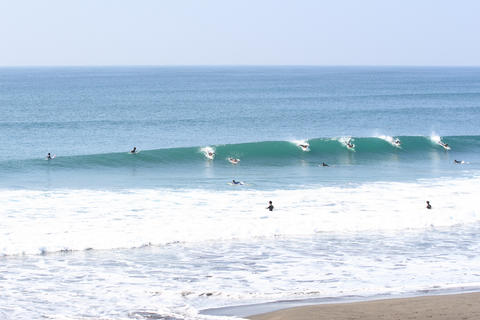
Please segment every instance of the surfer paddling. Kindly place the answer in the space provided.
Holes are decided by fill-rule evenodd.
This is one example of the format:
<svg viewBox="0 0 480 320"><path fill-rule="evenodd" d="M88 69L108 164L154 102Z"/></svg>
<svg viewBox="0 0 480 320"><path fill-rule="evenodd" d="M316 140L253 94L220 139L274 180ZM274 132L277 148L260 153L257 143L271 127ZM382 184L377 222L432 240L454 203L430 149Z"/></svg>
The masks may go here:
<svg viewBox="0 0 480 320"><path fill-rule="evenodd" d="M46 158L48 159L46 160L50 160L54 158L53 157L52 158L51 153L48 153Z"/></svg>
<svg viewBox="0 0 480 320"><path fill-rule="evenodd" d="M129 152L132 154L133 154L137 153L136 149L137 151L136 147L132 147L134 148Z"/></svg>
<svg viewBox="0 0 480 320"><path fill-rule="evenodd" d="M241 160L237 158L233 158L229 157L228 160L229 162L235 165L239 163L240 161Z"/></svg>

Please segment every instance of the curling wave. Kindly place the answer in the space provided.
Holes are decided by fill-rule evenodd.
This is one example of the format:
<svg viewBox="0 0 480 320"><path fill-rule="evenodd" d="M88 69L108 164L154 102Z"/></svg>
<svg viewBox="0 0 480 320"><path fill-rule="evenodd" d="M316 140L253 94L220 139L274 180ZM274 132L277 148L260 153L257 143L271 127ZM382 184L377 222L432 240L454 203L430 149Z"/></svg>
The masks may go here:
<svg viewBox="0 0 480 320"><path fill-rule="evenodd" d="M349 154L355 150L355 156L364 159L386 155L402 153L414 156L435 152L446 152L438 142L448 143L452 151L459 152L473 152L480 151L480 136L451 136L447 137L429 136L380 136L376 137L353 137L319 138L297 141L268 141L234 144L211 145L207 149L214 151L214 157L208 158L205 153L206 147L190 147L144 150L137 154L132 154L125 152L70 156L57 155L53 161L45 161L45 159L34 159L14 161L12 160L0 162L0 167L11 169L22 169L39 166L43 167L47 166L57 168L79 168L149 166L171 165L207 161L221 162L231 157L248 160L249 163L272 163L287 162L293 159L304 158L311 159L327 157L341 157ZM347 148L346 141L351 141L355 148ZM398 139L400 144L394 146L394 141ZM308 149L302 149L302 145L308 145Z"/></svg>

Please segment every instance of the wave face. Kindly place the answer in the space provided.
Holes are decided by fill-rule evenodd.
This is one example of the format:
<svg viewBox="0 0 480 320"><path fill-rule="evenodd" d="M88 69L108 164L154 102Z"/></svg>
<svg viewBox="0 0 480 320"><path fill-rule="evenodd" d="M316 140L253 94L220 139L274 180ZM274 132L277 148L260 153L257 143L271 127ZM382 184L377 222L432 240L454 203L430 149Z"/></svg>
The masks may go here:
<svg viewBox="0 0 480 320"><path fill-rule="evenodd" d="M438 144L438 140L450 145L451 150L460 153L477 153L480 149L480 136L456 136L446 137L402 136L396 137L381 136L377 137L351 137L329 138L316 138L302 141L267 141L237 144L215 145L209 147L215 152L214 162L223 162L230 157L242 159L242 164L253 163L273 164L286 163L299 159L328 158L338 158L354 156L361 159L377 158L382 155L405 155L413 158L425 156L433 152L445 152L444 148ZM170 165L196 163L209 160L205 156L203 147L187 147L150 150L142 150L137 155L126 152L71 156L63 156L59 155L51 161L43 161L46 159L34 159L14 161L10 160L1 162L1 166L10 169L26 169L30 167L73 168L117 167ZM298 146L303 143L309 143L308 151L304 151ZM354 144L354 148L348 149L345 143L350 140ZM397 139L401 142L397 147L391 142Z"/></svg>

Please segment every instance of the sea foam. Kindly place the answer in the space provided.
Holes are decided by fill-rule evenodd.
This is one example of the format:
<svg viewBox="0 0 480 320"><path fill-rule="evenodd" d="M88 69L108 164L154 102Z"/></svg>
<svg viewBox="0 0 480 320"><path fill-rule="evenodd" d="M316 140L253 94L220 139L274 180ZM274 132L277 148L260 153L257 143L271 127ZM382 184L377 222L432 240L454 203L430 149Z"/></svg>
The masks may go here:
<svg viewBox="0 0 480 320"><path fill-rule="evenodd" d="M210 240L243 239L284 235L308 235L320 232L340 233L373 230L385 231L472 223L480 220L475 191L480 181L479 177L460 179L439 179L409 183L369 183L348 187L324 187L294 190L275 190L271 191L241 190L230 191L145 189L116 191L70 190L43 191L33 190L5 190L0 195L0 204L3 209L0 215L0 255L37 254L66 250L104 249L140 247L147 245L160 245L176 242L197 242ZM276 210L268 212L265 208L269 200L273 201ZM433 210L425 209L425 200L432 202Z"/></svg>

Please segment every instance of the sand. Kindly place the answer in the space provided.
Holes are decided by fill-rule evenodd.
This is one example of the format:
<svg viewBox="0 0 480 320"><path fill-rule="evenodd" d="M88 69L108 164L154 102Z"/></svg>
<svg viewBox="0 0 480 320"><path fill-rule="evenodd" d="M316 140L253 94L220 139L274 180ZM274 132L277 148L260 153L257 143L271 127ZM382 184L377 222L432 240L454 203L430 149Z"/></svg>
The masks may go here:
<svg viewBox="0 0 480 320"><path fill-rule="evenodd" d="M317 305L291 308L249 317L249 319L258 320L339 320L413 320L480 320L480 293L467 293L465 294L445 295L381 300L362 302L330 304Z"/></svg>

